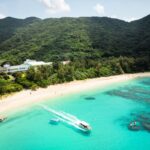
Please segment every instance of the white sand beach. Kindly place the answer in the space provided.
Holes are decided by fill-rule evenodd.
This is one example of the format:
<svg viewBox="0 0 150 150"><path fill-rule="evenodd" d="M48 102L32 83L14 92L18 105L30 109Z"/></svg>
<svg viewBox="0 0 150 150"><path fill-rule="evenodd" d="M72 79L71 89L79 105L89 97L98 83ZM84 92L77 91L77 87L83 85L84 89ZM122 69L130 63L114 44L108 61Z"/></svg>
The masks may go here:
<svg viewBox="0 0 150 150"><path fill-rule="evenodd" d="M41 102L46 100L49 99L49 100L66 94L73 93L86 90L95 88L96 87L102 87L102 88L111 84L117 83L133 79L139 77L150 77L150 73L139 73L135 74L126 74L114 76L97 78L93 79L89 79L80 81L75 81L68 83L60 84L56 85L52 85L47 88L44 89L40 88L35 91L27 90L22 91L9 96L1 99L0 102L0 114L2 114L6 112L16 110L19 108L23 108L38 103L36 102Z"/></svg>

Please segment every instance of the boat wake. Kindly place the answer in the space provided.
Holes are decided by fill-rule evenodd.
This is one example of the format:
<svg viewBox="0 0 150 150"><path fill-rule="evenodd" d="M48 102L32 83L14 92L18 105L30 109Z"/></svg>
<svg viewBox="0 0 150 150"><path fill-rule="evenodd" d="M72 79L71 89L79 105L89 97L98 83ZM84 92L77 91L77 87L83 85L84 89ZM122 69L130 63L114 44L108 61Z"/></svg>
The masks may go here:
<svg viewBox="0 0 150 150"><path fill-rule="evenodd" d="M65 112L61 111L57 111L48 107L44 105L40 104L39 106L41 107L45 110L51 113L61 121L68 124L69 125L70 125L76 128L77 129L81 130L82 131L87 132L91 131L91 128L89 124L84 121L81 120L77 118L77 117Z"/></svg>

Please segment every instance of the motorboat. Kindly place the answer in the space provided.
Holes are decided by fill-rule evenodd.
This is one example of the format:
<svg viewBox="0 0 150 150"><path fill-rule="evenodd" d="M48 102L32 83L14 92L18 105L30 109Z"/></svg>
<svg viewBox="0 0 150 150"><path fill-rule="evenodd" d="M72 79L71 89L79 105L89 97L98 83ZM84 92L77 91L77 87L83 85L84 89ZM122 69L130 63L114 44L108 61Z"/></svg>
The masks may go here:
<svg viewBox="0 0 150 150"><path fill-rule="evenodd" d="M77 117L67 113L66 112L58 111L55 110L47 107L48 106L42 105L40 105L41 107L45 109L45 110L54 114L56 118L57 119L51 119L50 122L52 124L58 124L60 121L68 124L75 127L76 128L82 131L87 132L91 131L92 129L90 125L86 122L78 119Z"/></svg>
<svg viewBox="0 0 150 150"><path fill-rule="evenodd" d="M92 129L90 125L84 121L79 121L75 122L76 125L84 131L87 131L85 132L90 131L92 130L90 129Z"/></svg>

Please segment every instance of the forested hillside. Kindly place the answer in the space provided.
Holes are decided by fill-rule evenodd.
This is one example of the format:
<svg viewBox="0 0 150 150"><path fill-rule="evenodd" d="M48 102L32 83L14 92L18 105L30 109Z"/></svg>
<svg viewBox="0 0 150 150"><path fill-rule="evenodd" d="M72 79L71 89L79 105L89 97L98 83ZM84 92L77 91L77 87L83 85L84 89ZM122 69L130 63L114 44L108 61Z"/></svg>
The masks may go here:
<svg viewBox="0 0 150 150"><path fill-rule="evenodd" d="M98 59L110 57L114 56L115 57L123 56L141 58L141 55L145 60L150 54L150 16L146 16L146 17L136 21L130 23L120 20L103 17L72 18L48 19L43 20L33 17L25 19L6 18L0 20L0 58L1 62L6 60L10 60L15 63L19 63L23 61L27 58L39 60L50 61L62 60L75 59Z"/></svg>

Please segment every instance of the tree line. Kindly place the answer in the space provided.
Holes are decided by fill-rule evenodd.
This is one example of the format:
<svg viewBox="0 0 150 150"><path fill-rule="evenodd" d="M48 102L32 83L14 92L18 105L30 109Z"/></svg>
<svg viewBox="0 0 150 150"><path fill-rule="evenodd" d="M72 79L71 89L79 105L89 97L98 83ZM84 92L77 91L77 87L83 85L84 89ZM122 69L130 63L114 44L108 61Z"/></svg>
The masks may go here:
<svg viewBox="0 0 150 150"><path fill-rule="evenodd" d="M60 62L54 62L53 65L32 67L27 71L25 72L18 72L11 74L1 73L0 76L0 95L8 94L14 92L20 91L24 89L30 89L35 90L40 87L45 88L50 85L51 85L68 82L76 80L82 80L90 78L94 78L99 77L115 75L127 73L131 73L142 72L150 70L150 68L149 57L140 58L126 57L122 57L122 56L118 58L115 57L103 58L97 60L89 59L72 59L70 63L65 65L64 65Z"/></svg>

